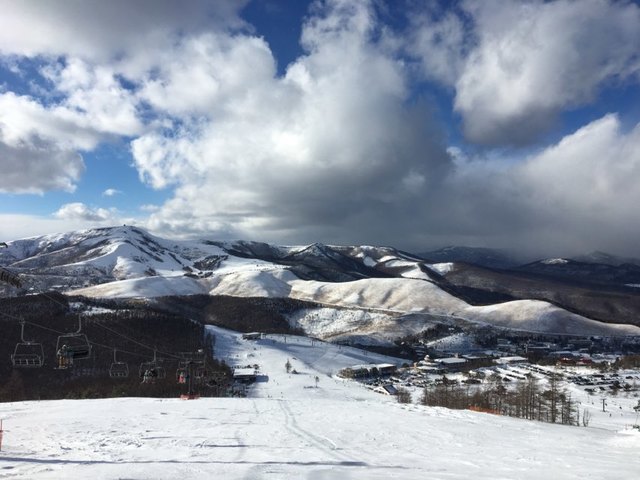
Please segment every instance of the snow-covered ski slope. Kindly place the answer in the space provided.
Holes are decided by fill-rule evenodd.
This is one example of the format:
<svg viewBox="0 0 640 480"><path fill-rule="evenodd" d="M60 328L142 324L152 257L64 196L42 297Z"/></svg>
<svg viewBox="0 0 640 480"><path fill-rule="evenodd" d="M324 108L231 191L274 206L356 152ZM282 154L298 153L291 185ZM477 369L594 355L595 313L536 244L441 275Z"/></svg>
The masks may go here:
<svg viewBox="0 0 640 480"><path fill-rule="evenodd" d="M4 418L5 435L0 461L0 479L64 479L68 478L115 479L370 479L583 479L635 479L640 468L640 434L634 430L559 426L465 411L396 404L391 398L365 390L361 385L328 376L344 365L392 360L351 349L295 337L276 336L255 342L242 340L241 335L216 328L218 353L241 365L258 364L262 377L247 398L212 398L196 400L123 398L119 399L8 403L0 404L0 417ZM299 374L286 374L285 366L287 358Z"/></svg>

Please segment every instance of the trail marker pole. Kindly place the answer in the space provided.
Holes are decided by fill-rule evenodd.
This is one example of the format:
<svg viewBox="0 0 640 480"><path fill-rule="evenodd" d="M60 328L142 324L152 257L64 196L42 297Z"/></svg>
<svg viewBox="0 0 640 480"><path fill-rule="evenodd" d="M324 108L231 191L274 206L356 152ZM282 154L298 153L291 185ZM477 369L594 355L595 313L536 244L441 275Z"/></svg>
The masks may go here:
<svg viewBox="0 0 640 480"><path fill-rule="evenodd" d="M3 430L3 421L4 420L0 419L0 451L2 450L2 446Z"/></svg>

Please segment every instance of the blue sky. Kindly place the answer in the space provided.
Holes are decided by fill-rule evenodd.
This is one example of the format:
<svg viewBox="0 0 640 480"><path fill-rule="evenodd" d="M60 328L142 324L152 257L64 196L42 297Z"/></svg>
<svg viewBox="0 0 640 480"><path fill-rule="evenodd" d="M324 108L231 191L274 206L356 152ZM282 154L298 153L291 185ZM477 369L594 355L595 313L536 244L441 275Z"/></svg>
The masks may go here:
<svg viewBox="0 0 640 480"><path fill-rule="evenodd" d="M0 168L0 236L6 240L96 226L135 224L167 237L244 238L281 243L385 244L416 251L452 244L518 249L537 255L568 255L596 250L639 256L640 145L640 5L626 0L484 0L441 1L327 0L301 1L267 0L193 0L188 7L171 0L15 2L0 0Z"/></svg>

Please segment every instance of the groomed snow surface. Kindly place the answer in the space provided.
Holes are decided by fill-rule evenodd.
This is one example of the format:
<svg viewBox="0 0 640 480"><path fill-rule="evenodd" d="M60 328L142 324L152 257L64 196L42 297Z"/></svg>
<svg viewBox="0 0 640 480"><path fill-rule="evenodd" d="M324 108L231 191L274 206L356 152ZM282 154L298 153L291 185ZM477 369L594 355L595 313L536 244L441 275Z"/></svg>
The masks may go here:
<svg viewBox="0 0 640 480"><path fill-rule="evenodd" d="M477 413L394 403L393 398L374 393L355 383L331 376L346 365L397 361L389 358L298 337L273 336L257 341L244 341L239 334L215 328L217 354L240 366L259 364L260 380L249 390L249 398L208 398L192 401L134 398L74 401L26 402L0 404L0 417L4 419L5 436L0 457L0 478L49 479L79 478L120 479L427 479L635 479L640 471L640 434L633 430L560 426ZM288 359L298 374L287 374L284 367Z"/></svg>

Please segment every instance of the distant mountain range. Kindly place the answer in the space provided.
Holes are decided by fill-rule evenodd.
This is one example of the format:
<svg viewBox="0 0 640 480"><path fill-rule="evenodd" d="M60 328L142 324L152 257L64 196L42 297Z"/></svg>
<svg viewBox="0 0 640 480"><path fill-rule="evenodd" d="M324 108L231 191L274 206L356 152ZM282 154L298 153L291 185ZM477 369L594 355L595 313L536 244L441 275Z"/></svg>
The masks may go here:
<svg viewBox="0 0 640 480"><path fill-rule="evenodd" d="M507 268L514 267L522 263L522 259L519 259L514 255L502 250L477 247L448 246L437 250L423 252L419 254L421 257L433 262L463 262L491 268Z"/></svg>
<svg viewBox="0 0 640 480"><path fill-rule="evenodd" d="M211 240L175 241L157 237L140 228L123 226L50 235L6 242L7 247L0 249L0 265L21 278L24 289L19 291L8 285L3 286L5 293L20 294L56 290L69 295L106 298L141 298L153 303L159 297L204 295L212 297L229 296L238 298L293 299L307 306L290 310L287 321L311 335L333 340L356 339L360 342L384 344L407 335L417 334L437 321L474 326L493 325L497 327L545 333L596 335L640 334L640 271L640 267L627 262L616 265L553 259L516 266L509 255L488 249L450 248L416 255L388 247L307 245L287 247L248 241L224 242Z"/></svg>
<svg viewBox="0 0 640 480"><path fill-rule="evenodd" d="M513 252L497 249L478 247L448 246L437 250L427 251L417 254L423 258L435 262L463 262L491 268L508 269L531 263L531 259ZM640 266L640 259L617 256L597 251L586 254L574 256L566 259L575 262L606 265L615 267L628 264ZM558 259L549 258L540 260L533 263L550 262Z"/></svg>

